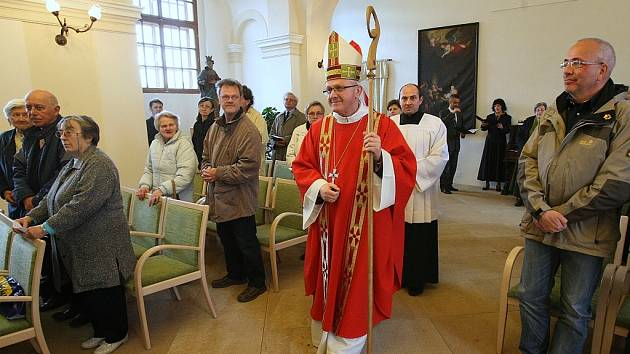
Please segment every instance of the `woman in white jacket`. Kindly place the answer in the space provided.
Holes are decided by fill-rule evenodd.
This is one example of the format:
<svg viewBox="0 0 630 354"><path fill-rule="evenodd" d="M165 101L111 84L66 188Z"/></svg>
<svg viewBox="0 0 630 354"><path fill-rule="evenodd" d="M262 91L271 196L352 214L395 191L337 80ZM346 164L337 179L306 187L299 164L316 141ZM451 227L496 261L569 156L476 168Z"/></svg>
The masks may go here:
<svg viewBox="0 0 630 354"><path fill-rule="evenodd" d="M292 134L290 142L287 148L286 159L289 168L299 152L302 142L304 139L310 126L318 120L324 117L325 113L325 109L322 103L318 101L312 101L307 107L305 111L307 116L307 121L306 123L295 128Z"/></svg>
<svg viewBox="0 0 630 354"><path fill-rule="evenodd" d="M197 166L197 160L192 143L188 137L181 135L180 126L180 117L171 112L163 111L155 116L155 125L158 133L150 146L143 174L139 183L139 188L136 193L139 199L143 200L146 194L150 193L150 204L156 203L162 195L171 196L175 193L180 196L182 200L192 200L191 185Z"/></svg>

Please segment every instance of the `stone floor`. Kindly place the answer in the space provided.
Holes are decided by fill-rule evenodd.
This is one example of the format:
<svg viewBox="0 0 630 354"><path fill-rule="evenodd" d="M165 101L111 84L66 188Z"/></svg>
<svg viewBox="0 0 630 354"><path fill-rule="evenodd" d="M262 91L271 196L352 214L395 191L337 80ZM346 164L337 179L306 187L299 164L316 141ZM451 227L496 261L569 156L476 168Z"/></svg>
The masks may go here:
<svg viewBox="0 0 630 354"><path fill-rule="evenodd" d="M422 296L412 297L402 290L395 295L393 318L375 327L375 353L495 353L496 343L498 294L502 269L508 253L513 247L522 244L517 228L523 208L513 207L514 197L505 197L494 191L483 191L471 188L449 195L441 194L442 214L439 225L440 249L440 284L427 288ZM315 353L315 348L310 345L309 315L310 299L304 295L300 256L304 250L301 245L280 252L280 292L268 292L253 302L242 304L236 301L237 294L242 290L242 286L210 290L217 307L218 319L212 319L204 302L199 283L194 283L180 288L183 300L177 303L167 291L146 297L146 303L153 353L187 354L192 353ZM55 322L47 312L43 316L44 331L51 353L87 353L79 348L80 341L91 335L90 325L76 330ZM145 353L139 331L136 303L130 299L128 304L130 329L129 340L117 353ZM209 237L206 258L208 277L214 279L225 274L221 248L215 237ZM517 353L520 327L518 312L513 308L509 315L504 353ZM0 349L7 354L33 353L31 345L27 342Z"/></svg>

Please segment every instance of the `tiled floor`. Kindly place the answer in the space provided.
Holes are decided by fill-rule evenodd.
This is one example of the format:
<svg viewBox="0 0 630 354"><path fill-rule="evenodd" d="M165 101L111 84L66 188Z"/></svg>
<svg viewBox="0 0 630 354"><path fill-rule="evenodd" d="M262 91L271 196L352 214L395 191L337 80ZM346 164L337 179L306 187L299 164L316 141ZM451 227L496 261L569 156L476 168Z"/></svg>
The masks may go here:
<svg viewBox="0 0 630 354"><path fill-rule="evenodd" d="M441 194L442 212L439 226L440 242L440 284L426 289L420 297L410 297L402 290L395 295L393 319L384 322L375 328L375 353L495 353L498 293L503 265L508 252L515 246L522 244L517 228L523 209L513 206L514 198L501 196L496 192L471 189L449 195ZM167 292L152 295L146 298L149 327L153 346L152 353L315 353L310 343L309 314L310 298L304 296L300 256L304 250L301 245L280 252L280 291L267 293L251 303L241 304L236 301L236 295L242 290L242 286L223 289L211 289L211 294L217 306L218 318L213 320L205 306L199 283L181 287L183 301L178 302ZM54 322L46 312L42 317L45 334L52 353L87 353L79 348L80 341L91 334L90 326L76 329ZM129 300L130 323L129 342L120 348L117 353L145 353L140 336L135 301ZM209 236L206 260L209 279L221 277L224 272L222 253L218 240ZM516 353L520 328L518 312L511 312L508 320L505 353ZM2 353L14 354L33 353L31 345L27 342L1 349Z"/></svg>

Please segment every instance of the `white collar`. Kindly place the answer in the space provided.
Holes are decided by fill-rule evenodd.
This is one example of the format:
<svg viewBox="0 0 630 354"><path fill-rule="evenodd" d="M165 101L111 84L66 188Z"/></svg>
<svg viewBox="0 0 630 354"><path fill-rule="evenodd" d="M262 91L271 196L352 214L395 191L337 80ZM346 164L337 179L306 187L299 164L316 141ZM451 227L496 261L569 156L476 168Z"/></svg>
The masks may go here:
<svg viewBox="0 0 630 354"><path fill-rule="evenodd" d="M338 123L343 124L349 124L354 123L360 120L366 115L368 114L368 106L364 105L362 101L360 101L360 105L357 111L351 115L347 117L342 116L339 114L335 112L333 112L333 116Z"/></svg>

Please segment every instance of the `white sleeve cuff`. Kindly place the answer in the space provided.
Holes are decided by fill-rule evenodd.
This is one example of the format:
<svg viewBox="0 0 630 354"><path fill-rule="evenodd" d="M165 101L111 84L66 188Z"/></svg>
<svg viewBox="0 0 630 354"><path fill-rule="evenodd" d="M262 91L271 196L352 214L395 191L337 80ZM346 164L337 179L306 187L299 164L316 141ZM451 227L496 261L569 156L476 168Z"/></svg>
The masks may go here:
<svg viewBox="0 0 630 354"><path fill-rule="evenodd" d="M307 228L316 220L319 213L323 206L323 203L319 204L315 204L319 195L320 188L328 182L323 179L318 179L309 187L304 196L303 215L303 229Z"/></svg>
<svg viewBox="0 0 630 354"><path fill-rule="evenodd" d="M391 156L386 150L382 150L382 165L383 171L382 178L380 178L376 175L374 175L373 204L374 211L380 211L394 204L396 192L395 173Z"/></svg>

